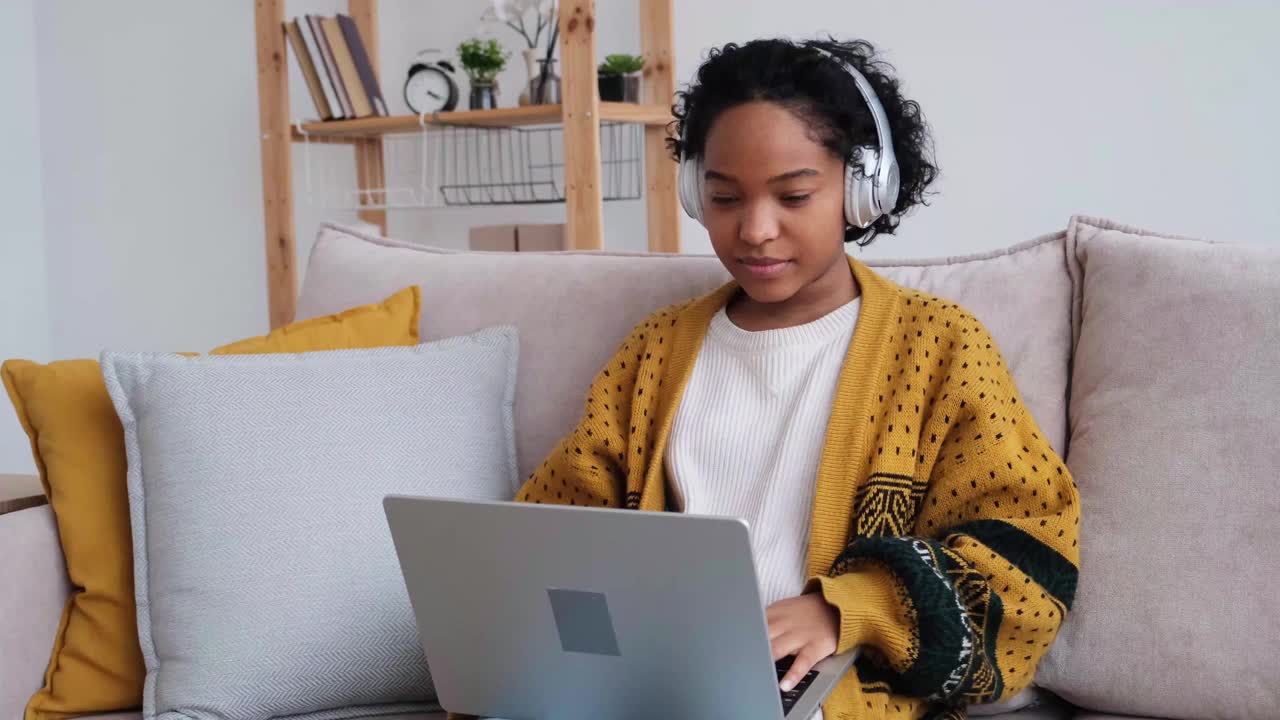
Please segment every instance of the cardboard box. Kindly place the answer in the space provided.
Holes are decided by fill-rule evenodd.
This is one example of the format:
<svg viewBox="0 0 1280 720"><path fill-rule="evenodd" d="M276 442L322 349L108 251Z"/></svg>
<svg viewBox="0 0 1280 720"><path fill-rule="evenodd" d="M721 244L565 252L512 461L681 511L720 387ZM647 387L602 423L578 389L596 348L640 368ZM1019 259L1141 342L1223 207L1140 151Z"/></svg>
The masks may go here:
<svg viewBox="0 0 1280 720"><path fill-rule="evenodd" d="M521 251L530 252L549 252L566 250L566 229L564 224L524 224L514 225L475 226L469 229L469 248L474 251L507 252Z"/></svg>
<svg viewBox="0 0 1280 720"><path fill-rule="evenodd" d="M516 251L516 225L498 225L496 226L474 226L469 229L469 248L474 251L509 252Z"/></svg>
<svg viewBox="0 0 1280 720"><path fill-rule="evenodd" d="M516 235L516 247L518 251L533 252L549 252L566 250L566 229L564 224L540 224L536 225L518 225Z"/></svg>

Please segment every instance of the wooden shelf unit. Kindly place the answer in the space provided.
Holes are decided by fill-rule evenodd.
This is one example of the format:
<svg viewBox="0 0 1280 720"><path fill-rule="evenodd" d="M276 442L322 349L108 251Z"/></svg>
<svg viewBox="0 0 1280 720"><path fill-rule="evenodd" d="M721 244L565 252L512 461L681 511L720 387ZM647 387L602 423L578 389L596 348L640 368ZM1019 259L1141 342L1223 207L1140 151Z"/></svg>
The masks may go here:
<svg viewBox="0 0 1280 720"><path fill-rule="evenodd" d="M645 125L645 192L649 249L654 252L678 252L680 246L676 182L677 166L667 155L665 140L675 88L673 58L673 0L639 0L641 45L646 62L641 93L651 104L643 105L599 101L597 90L594 0L560 0L559 52L562 76L562 104L442 113L424 118L426 122L491 127L558 124L563 126L568 246L576 250L602 249L603 229L600 122L627 122ZM294 319L297 293L296 248L290 143L318 137L352 144L360 189L383 187L382 135L418 131L423 119L416 115L302 123L299 128L290 120L288 86L288 46L284 32L285 0L255 0L260 125L269 315L272 329ZM377 0L348 0L348 7L384 88L393 86L378 70ZM360 219L378 225L386 234L386 210L360 210Z"/></svg>
<svg viewBox="0 0 1280 720"><path fill-rule="evenodd" d="M299 140L306 136L332 138L355 137L418 132L422 123L459 126L492 127L505 127L560 124L563 117L563 106L559 104L544 105L473 111L455 111L423 116L412 115L301 123L301 131L294 129L293 139ZM623 122L643 124L649 126L666 127L673 119L667 106L649 106L615 102L600 102L600 122Z"/></svg>

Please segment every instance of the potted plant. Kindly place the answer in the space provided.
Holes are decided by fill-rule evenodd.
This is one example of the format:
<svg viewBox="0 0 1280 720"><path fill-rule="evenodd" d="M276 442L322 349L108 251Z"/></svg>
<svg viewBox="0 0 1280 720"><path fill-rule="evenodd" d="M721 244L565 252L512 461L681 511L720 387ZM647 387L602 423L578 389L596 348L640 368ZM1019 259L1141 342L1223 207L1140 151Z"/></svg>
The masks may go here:
<svg viewBox="0 0 1280 720"><path fill-rule="evenodd" d="M605 62L598 66L598 90L601 101L639 102L640 77L639 72L643 69L644 61L642 57L628 54L611 54L605 57Z"/></svg>
<svg viewBox="0 0 1280 720"><path fill-rule="evenodd" d="M495 39L483 40L472 38L461 43L458 47L459 60L470 81L470 108L474 110L485 109L497 108L497 95L496 76L505 66L509 56Z"/></svg>

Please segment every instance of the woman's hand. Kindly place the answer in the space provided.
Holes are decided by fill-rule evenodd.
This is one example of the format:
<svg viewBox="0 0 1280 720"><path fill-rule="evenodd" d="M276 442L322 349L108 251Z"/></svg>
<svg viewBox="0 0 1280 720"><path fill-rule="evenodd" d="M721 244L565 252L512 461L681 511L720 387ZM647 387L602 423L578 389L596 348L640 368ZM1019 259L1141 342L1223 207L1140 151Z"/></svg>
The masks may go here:
<svg viewBox="0 0 1280 720"><path fill-rule="evenodd" d="M774 662L786 656L795 655L795 660L787 673L780 682L782 692L789 692L819 662L833 654L837 648L839 633L839 613L837 608L827 602L820 593L812 593L776 602L766 608L766 617Z"/></svg>

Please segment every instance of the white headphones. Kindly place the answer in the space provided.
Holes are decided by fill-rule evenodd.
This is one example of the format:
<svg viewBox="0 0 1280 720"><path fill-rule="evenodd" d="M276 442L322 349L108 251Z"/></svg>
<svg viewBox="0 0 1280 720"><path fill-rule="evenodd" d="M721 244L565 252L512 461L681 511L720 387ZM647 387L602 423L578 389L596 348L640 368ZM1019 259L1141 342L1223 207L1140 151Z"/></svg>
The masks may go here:
<svg viewBox="0 0 1280 720"><path fill-rule="evenodd" d="M845 191L844 212L846 223L864 229L894 208L898 197L900 178L886 113L866 78L853 66L821 47L807 42L804 47L822 54L838 63L854 80L863 98L873 115L879 146L862 146L860 167L846 162L844 186ZM685 156L680 163L678 173L678 193L681 204L687 214L703 224L703 200L704 170L702 157L692 158Z"/></svg>

